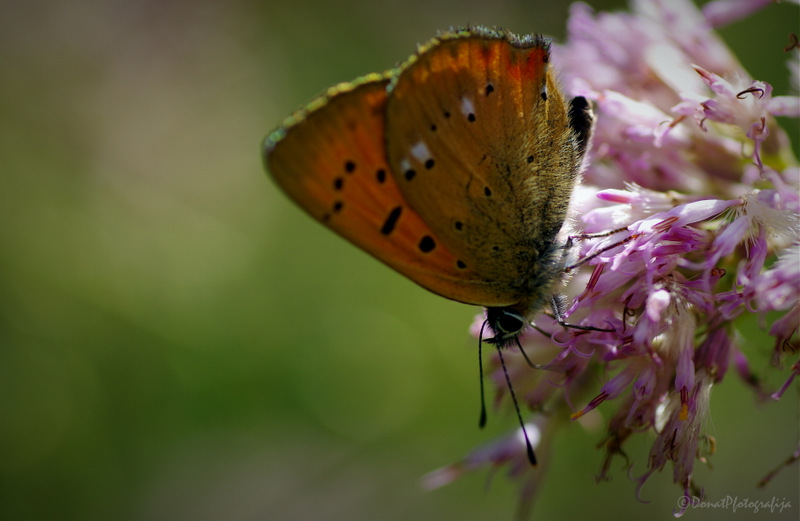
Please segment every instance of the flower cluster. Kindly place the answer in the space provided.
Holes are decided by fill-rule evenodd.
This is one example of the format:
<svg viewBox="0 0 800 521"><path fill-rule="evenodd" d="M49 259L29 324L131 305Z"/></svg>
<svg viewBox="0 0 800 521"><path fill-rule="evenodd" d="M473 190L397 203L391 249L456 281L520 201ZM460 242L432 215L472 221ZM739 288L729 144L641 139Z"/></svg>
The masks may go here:
<svg viewBox="0 0 800 521"><path fill-rule="evenodd" d="M541 368L533 371L517 352L503 355L517 395L535 414L527 429L538 442L537 456L546 462L552 430L599 407L610 416L603 446L607 454L599 478L606 479L611 463L634 433L654 432L654 441L643 474L637 477L637 493L648 477L671 463L674 479L687 499L700 494L691 476L695 460L703 460L714 451L715 440L705 432L713 386L723 380L730 366L762 397L770 395L751 373L747 359L737 343L737 324L744 315L757 314L774 340L773 365L789 366L786 384L770 396L778 400L799 370L797 333L800 322L800 169L776 116L800 117L800 97L773 95L771 84L751 79L712 28L745 15L768 2L716 0L699 10L688 0L634 0L630 12L596 13L580 2L571 7L567 43L554 49L554 61L568 93L593 100L597 117L589 163L573 201L583 234L618 232L593 240L578 240L576 247L583 273L574 274L570 286L575 295L568 310L569 322L596 330L564 328L544 315L521 339L523 348ZM477 467L507 465L511 474L522 480L524 508L528 508L543 473L530 467L518 435L512 435L426 477L428 485L437 486ZM508 398L505 376L495 360L491 375L498 403ZM599 391L591 386L599 375L606 379ZM792 50L792 66L797 68L798 52ZM473 333L484 320L478 316Z"/></svg>

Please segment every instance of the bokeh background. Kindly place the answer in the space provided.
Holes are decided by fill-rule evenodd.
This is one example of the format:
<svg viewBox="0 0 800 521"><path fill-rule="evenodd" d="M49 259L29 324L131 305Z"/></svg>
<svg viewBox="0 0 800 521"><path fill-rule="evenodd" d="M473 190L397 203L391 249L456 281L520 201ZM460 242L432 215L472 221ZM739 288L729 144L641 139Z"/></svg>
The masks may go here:
<svg viewBox="0 0 800 521"><path fill-rule="evenodd" d="M303 0L283 1L52 1L2 2L0 22L0 518L12 520L510 520L516 504L516 484L481 471L433 493L421 490L419 477L517 425L511 414L493 413L487 430L479 431L476 347L466 330L476 310L429 294L322 228L288 202L265 175L259 154L261 139L289 113L332 84L393 66L439 30L454 24L484 23L564 38L568 1ZM713 393L711 430L719 444L712 472L698 465L697 480L716 496L789 501L792 508L769 519L798 519L798 466L781 473L769 489L755 489L754 482L798 446L797 386L781 402L758 405L732 373ZM668 519L679 495L668 470L646 484L643 504L634 500L634 485L619 468L612 483L593 483L603 455L593 448L603 434L576 426L563 431L537 506L536 519ZM721 32L754 76L774 83L776 95L789 90L783 48L798 27L797 5L777 5ZM647 443L631 446L637 476L644 468ZM754 364L776 386L787 375L767 368L765 356ZM730 510L690 511L686 518L726 518ZM768 354L771 342L754 334L753 350ZM623 6L623 2L591 2L598 10Z"/></svg>

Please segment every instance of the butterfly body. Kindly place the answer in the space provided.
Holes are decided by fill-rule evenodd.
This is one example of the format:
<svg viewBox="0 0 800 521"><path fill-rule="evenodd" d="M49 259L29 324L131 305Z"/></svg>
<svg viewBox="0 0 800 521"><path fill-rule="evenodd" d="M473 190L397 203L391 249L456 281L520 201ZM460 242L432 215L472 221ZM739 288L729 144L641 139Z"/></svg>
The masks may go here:
<svg viewBox="0 0 800 521"><path fill-rule="evenodd" d="M264 149L266 166L282 189L316 219L420 285L450 299L486 307L495 343L513 342L534 315L549 304L563 277L567 248L559 237L586 148L592 122L591 109L582 97L567 104L548 65L550 44L541 36L517 37L507 32L476 27L445 33L428 43L398 69L332 88L267 138Z"/></svg>

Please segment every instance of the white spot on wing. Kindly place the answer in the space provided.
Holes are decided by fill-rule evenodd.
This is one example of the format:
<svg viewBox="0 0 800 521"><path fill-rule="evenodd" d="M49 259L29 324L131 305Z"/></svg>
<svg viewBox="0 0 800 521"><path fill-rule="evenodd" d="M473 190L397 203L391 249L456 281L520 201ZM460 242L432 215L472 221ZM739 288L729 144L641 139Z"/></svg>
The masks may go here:
<svg viewBox="0 0 800 521"><path fill-rule="evenodd" d="M430 154L429 150L424 142L420 141L412 146L411 150L411 154L418 162L423 162L430 158Z"/></svg>
<svg viewBox="0 0 800 521"><path fill-rule="evenodd" d="M411 165L408 159L407 158L403 158L400 162L401 173L402 172L404 172L410 169L411 169Z"/></svg>
<svg viewBox="0 0 800 521"><path fill-rule="evenodd" d="M470 114L474 114L475 112L474 106L470 98L464 97L463 99L462 97L461 111L464 116L468 116Z"/></svg>

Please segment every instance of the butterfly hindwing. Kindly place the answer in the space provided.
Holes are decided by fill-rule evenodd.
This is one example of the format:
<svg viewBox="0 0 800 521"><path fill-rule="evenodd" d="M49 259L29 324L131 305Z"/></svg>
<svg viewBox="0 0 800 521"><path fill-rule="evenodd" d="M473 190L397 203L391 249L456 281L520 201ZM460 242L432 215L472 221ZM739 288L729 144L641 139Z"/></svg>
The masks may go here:
<svg viewBox="0 0 800 521"><path fill-rule="evenodd" d="M370 75L350 84L343 84L333 88L293 116L268 137L264 145L265 162L273 178L290 197L317 220L399 272L426 288L445 297L469 303L484 303L486 284L476 272L442 244L435 232L407 203L387 162L385 150L385 108L390 74Z"/></svg>
<svg viewBox="0 0 800 521"><path fill-rule="evenodd" d="M541 263L540 254L551 246L563 223L581 159L562 96L547 66L549 51L547 40L535 36L519 39L507 33L482 28L444 34L424 48L405 65L393 81L387 109L387 155L405 198L453 253L475 269L490 287L492 301L517 301L530 289L515 282L534 276Z"/></svg>

